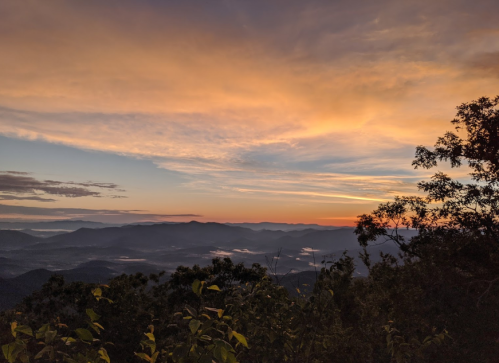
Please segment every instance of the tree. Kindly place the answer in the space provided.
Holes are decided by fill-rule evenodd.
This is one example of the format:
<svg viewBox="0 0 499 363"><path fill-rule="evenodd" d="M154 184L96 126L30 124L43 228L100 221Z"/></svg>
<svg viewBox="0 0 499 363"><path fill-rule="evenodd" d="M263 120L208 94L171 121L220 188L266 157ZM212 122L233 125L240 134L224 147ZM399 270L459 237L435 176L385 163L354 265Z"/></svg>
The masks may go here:
<svg viewBox="0 0 499 363"><path fill-rule="evenodd" d="M403 265L395 258L386 255L382 262L370 268L371 286L377 286L380 295L389 297L378 302L380 306L384 304L390 318L400 325L404 335L415 336L426 325L448 330L455 342L432 357L435 362L444 358L451 362L479 361L488 362L492 356L499 354L499 329L497 307L499 298L499 96L493 99L485 97L457 106L457 116L453 121L456 131L447 133L438 139L433 150L421 146L417 147L413 167L430 169L438 166L438 162L449 162L453 169L467 164L470 169L470 182L464 183L442 172L436 172L430 180L418 183L418 189L425 193L425 197L413 196L396 197L394 201L382 204L371 213L359 216L356 231L360 245L364 247L363 260L369 265L368 245L381 238L393 241L400 247ZM417 230L417 235L407 240L399 233L402 228Z"/></svg>
<svg viewBox="0 0 499 363"><path fill-rule="evenodd" d="M475 101L458 106L457 116L452 122L455 126L457 132L448 132L437 140L434 151L419 145L416 150L416 158L413 162L415 168L432 168L438 166L437 161L449 161L452 168L458 168L466 161L470 169L471 183L464 184L439 171L428 181L418 182L418 189L426 193L426 197L396 197L395 201L380 205L378 209L369 214L359 216L356 232L363 247L383 236L394 241L406 253L420 257L422 252L418 247L431 240L433 244L435 238L462 238L479 239L484 243L499 244L499 111L498 106L499 96L493 99L483 97ZM418 229L419 235L407 242L398 232L402 228ZM461 130L465 131L464 138L459 135Z"/></svg>

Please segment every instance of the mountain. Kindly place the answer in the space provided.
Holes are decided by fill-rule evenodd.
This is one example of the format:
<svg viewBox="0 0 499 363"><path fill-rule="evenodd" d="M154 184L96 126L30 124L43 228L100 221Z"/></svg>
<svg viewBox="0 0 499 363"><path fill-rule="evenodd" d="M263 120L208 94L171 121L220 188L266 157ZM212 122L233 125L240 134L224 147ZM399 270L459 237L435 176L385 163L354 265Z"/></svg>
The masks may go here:
<svg viewBox="0 0 499 363"><path fill-rule="evenodd" d="M297 231L265 230L258 231L247 228L215 223L190 222L175 224L134 225L96 229L82 228L76 231L47 238L40 243L27 247L31 249L50 249L75 246L88 246L103 247L116 246L141 250L173 250L182 248L211 245L226 248L244 248L257 247L267 250L276 249L281 247L286 248L300 249L304 247L316 248L321 250L328 249L348 249L358 247L356 237L353 233L353 228L342 228L331 230L322 230L306 229Z"/></svg>
<svg viewBox="0 0 499 363"><path fill-rule="evenodd" d="M63 230L40 230L24 229L19 231L20 232L31 235L32 236L44 238L51 237L57 235L67 233L71 231Z"/></svg>
<svg viewBox="0 0 499 363"><path fill-rule="evenodd" d="M367 270L358 256L361 250L353 228L318 229L308 228L288 231L263 229L257 230L240 226L212 223L189 222L185 223L167 223L144 225L129 225L94 229L82 228L75 231L44 238L35 237L18 231L0 230L0 307L11 307L23 297L40 288L54 272L63 275L67 281L104 282L114 276L139 272L147 274L163 270L171 272L179 266L208 265L214 257L229 257L236 263L243 263L248 266L256 262L267 267L272 259L278 274L288 274L290 280L284 284L291 291L303 281L310 285L315 275L315 269L320 270L322 260L338 260L346 249L354 259L356 266L356 276L367 275ZM397 254L398 248L390 242L368 248L373 262L378 261L380 252ZM405 230L400 232L409 238L415 231Z"/></svg>
<svg viewBox="0 0 499 363"><path fill-rule="evenodd" d="M329 226L323 226L315 224L293 224L283 223L263 222L258 223L224 223L227 225L247 228L259 231L260 230L274 230L287 231L296 231L308 229L323 230L327 230L340 228L341 227Z"/></svg>
<svg viewBox="0 0 499 363"><path fill-rule="evenodd" d="M195 221L187 223L159 223L141 225L137 224L118 227L93 228L81 228L72 232L41 238L17 231L0 230L0 276L3 291L15 297L20 296L41 286L53 271L63 274L69 281L102 281L122 273L155 273L163 270L171 272L179 266L208 265L213 258L229 257L236 263L243 263L248 266L256 262L267 267L269 261L278 257L278 274L304 272L321 268L321 260L339 259L345 250L355 259L357 276L365 275L367 271L358 256L361 250L353 228L320 229L308 228L288 231L264 229L259 230L217 223L200 223ZM389 242L378 246L369 247L374 262L378 260L380 252L397 254L398 248ZM400 232L409 238L417 232L409 230ZM10 297L4 297L10 301L19 301Z"/></svg>
<svg viewBox="0 0 499 363"><path fill-rule="evenodd" d="M45 239L43 244L38 245L33 248L52 248L66 246L106 246L117 245L123 247L132 247L138 249L172 249L180 247L185 247L189 245L204 244L216 242L227 243L238 238L245 237L255 237L258 232L248 229L240 227L232 227L222 224L214 223L210 223L188 222L190 223L172 224L134 225L96 229L82 228L76 231L69 233L55 236Z"/></svg>
<svg viewBox="0 0 499 363"><path fill-rule="evenodd" d="M95 222L78 220L61 220L59 221L50 221L38 222L34 221L30 222L4 222L0 221L0 229L22 230L23 229L46 230L65 230L69 231L74 230L81 228L102 228L116 226L120 226L123 224L107 224L99 222Z"/></svg>
<svg viewBox="0 0 499 363"><path fill-rule="evenodd" d="M264 230L257 231L247 228L216 223L189 222L173 224L130 225L97 229L82 228L76 231L41 239L15 231L1 231L4 236L0 249L0 256L17 261L17 270L15 264L10 264L10 270L0 273L0 277L10 277L14 271L26 272L28 268L43 268L63 270L74 268L78 265L93 260L102 260L125 263L129 266L133 263L151 263L159 269L173 270L179 265L207 264L213 257L229 257L237 262L266 264L267 257L273 257L278 250L282 248L281 264L286 268L296 271L311 269L314 257L319 259L324 255L333 253L337 255L347 250L356 255L360 247L352 228L341 228L330 230L305 229L296 231ZM409 237L415 231L401 231ZM379 248L386 249L392 248L387 245Z"/></svg>
<svg viewBox="0 0 499 363"><path fill-rule="evenodd" d="M8 258L2 257L0 257L0 278L8 278L16 276L26 272L26 269L22 267L23 263L20 261Z"/></svg>
<svg viewBox="0 0 499 363"><path fill-rule="evenodd" d="M32 236L18 231L8 230L0 230L0 250L18 249L33 245L43 240L37 237Z"/></svg>
<svg viewBox="0 0 499 363"><path fill-rule="evenodd" d="M58 221L31 221L25 222L21 221L17 222L4 222L0 221L0 229L21 230L46 231L74 231L81 228L90 228L94 229L99 228L130 226L143 225L168 224L183 224L179 222L140 222L125 224L114 224L97 222L80 220L60 220ZM329 226L323 226L315 224L293 224L283 223L262 222L258 223L225 223L225 225L239 227L247 228L255 230L268 230L295 231L307 229L323 230L328 229L335 229L341 227Z"/></svg>

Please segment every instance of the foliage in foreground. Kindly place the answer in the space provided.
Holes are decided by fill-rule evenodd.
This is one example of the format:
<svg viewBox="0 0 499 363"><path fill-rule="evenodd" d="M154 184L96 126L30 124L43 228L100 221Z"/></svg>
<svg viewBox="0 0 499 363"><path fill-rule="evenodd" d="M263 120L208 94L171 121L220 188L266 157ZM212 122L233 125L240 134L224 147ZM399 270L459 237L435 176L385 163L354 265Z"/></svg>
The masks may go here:
<svg viewBox="0 0 499 363"><path fill-rule="evenodd" d="M370 279L353 279L353 258L345 256L323 269L310 296L290 297L287 290L273 282L258 265L248 268L233 264L230 259L214 260L212 265L205 268L180 268L167 283L150 285L156 276L146 277L140 274L113 279L108 286L97 286L86 284L65 284L55 276L39 294L29 299L15 312L9 312L3 316L2 342L8 342L3 349L8 362L24 362L32 360L43 362L137 362L141 361L156 362L322 362L326 361L351 362L390 362L393 356L400 361L423 358L429 354L439 352L438 346L449 339L445 329L429 328L416 322L421 331L406 337L397 327L397 311L388 305L383 313L375 303L380 297ZM252 277L252 281L238 280L239 284L227 285L227 278L233 279L238 270ZM213 281L218 281L225 286L222 290ZM209 274L221 266L218 275Z"/></svg>
<svg viewBox="0 0 499 363"><path fill-rule="evenodd" d="M295 286L299 296L294 296L268 276L265 269L256 264L249 268L226 259L216 259L207 267L179 267L166 283L156 275L123 275L114 279L106 286L79 283L65 284L61 277L53 277L41 291L26 299L17 309L0 315L0 341L5 359L10 362L235 362L495 362L499 354L499 182L499 99L483 98L458 107L458 118L453 122L466 131L466 139L450 132L438 140L434 151L418 146L414 166L430 168L448 159L455 168L467 160L474 184L463 184L442 173L435 174L431 181L418 184L426 196L396 198L394 202L384 204L370 214L360 216L356 230L360 244L366 248L362 257L369 270L367 278L353 278L354 266L352 258L346 255L324 264L316 283L307 294L301 293L305 286ZM372 265L366 247L381 238L389 239L400 246L400 256L382 255L382 261ZM402 228L415 228L419 234L406 242L398 232Z"/></svg>

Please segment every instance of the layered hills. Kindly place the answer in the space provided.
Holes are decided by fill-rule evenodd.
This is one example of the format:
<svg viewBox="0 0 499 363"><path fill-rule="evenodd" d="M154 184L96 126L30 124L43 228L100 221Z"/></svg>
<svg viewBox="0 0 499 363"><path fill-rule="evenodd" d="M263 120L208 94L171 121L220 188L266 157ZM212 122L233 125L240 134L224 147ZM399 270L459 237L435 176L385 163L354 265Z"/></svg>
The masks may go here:
<svg viewBox="0 0 499 363"><path fill-rule="evenodd" d="M71 232L58 234L45 238L37 237L18 231L0 230L0 291L4 297L0 307L10 306L28 293L38 288L56 271L72 281L102 282L121 273L172 271L179 265L207 265L215 257L230 257L234 262L257 263L264 265L273 258L277 265L277 274L295 273L320 269L322 260L335 260L346 250L353 257L357 257L360 250L353 228L322 229L304 228L294 230L260 229L215 223L186 222L99 228L81 228ZM395 253L397 249L391 243L370 247L375 261L380 251ZM362 275L366 272L361 262L357 260L357 275ZM409 238L413 231L405 231ZM26 288L27 281L31 282Z"/></svg>

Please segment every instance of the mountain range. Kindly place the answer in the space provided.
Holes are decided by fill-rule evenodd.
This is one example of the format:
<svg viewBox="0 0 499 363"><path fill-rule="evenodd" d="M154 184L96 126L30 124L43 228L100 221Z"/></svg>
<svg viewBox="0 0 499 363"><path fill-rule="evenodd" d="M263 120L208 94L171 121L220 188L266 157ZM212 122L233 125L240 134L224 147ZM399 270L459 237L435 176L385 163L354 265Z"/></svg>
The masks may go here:
<svg viewBox="0 0 499 363"><path fill-rule="evenodd" d="M259 263L265 266L270 259L278 259L277 274L297 273L321 268L321 261L338 259L345 250L356 259L358 276L366 275L366 269L357 257L360 250L353 228L320 229L308 228L289 230L253 229L241 226L216 223L201 223L193 221L188 223L170 223L116 226L101 228L81 228L71 232L57 234L44 238L13 230L0 230L0 293L10 291L7 303L0 301L0 307L12 306L12 301L19 301L19 296L26 296L26 292L33 288L33 283L28 289L22 281L31 281L35 275L38 288L54 272L62 273L69 281L103 281L122 273L173 271L177 266L208 265L214 257L230 257L235 263L242 262L249 266L253 263ZM396 254L397 248L389 242L369 248L375 261L381 251ZM403 232L409 237L416 232L408 230ZM25 276L34 270L39 274Z"/></svg>

